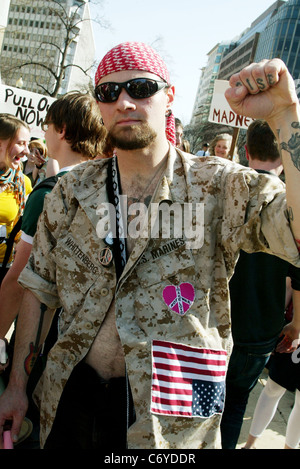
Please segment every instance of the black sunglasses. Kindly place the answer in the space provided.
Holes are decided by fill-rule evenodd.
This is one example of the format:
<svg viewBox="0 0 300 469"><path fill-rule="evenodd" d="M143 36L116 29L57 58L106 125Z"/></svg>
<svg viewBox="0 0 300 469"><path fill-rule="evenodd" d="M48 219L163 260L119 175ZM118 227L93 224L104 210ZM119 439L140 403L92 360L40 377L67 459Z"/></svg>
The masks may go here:
<svg viewBox="0 0 300 469"><path fill-rule="evenodd" d="M97 101L105 103L111 103L117 101L118 98L123 88L124 88L130 97L134 99L143 99L148 98L152 96L160 90L169 86L166 82L158 81L152 79L144 78L135 78L123 83L111 82L106 82L98 85L95 89L95 94Z"/></svg>

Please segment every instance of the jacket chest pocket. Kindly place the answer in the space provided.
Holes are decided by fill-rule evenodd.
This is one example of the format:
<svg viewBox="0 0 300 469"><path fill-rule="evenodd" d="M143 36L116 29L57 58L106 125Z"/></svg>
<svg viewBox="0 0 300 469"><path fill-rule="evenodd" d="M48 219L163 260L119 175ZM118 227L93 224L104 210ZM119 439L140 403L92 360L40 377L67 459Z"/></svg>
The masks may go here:
<svg viewBox="0 0 300 469"><path fill-rule="evenodd" d="M194 260L191 252L187 250L181 251L175 251L158 259L148 262L137 268L137 274L139 286L136 297L136 301L141 312L140 321L144 328L149 327L157 327L162 331L165 327L167 331L172 323L177 323L192 308L195 298L196 291L194 287L196 274Z"/></svg>
<svg viewBox="0 0 300 469"><path fill-rule="evenodd" d="M179 252L178 253L174 252L151 261L146 262L138 267L136 271L141 287L146 288L160 284L174 284L177 282L193 281L195 277L195 263L191 252L187 250Z"/></svg>

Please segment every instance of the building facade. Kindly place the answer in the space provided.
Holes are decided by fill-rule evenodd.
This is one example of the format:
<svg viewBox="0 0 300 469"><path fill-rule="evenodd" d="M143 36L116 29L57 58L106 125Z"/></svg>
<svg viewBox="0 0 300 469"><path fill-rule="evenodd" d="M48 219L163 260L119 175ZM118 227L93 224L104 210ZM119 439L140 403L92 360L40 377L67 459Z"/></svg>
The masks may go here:
<svg viewBox="0 0 300 469"><path fill-rule="evenodd" d="M55 95L62 94L89 84L90 76L81 70L87 70L93 66L95 54L95 50L88 0L11 0L9 9L7 26L4 34L1 51L0 63L2 83L12 86L21 86L28 90L43 94ZM59 73L63 71L59 89L56 89Z"/></svg>
<svg viewBox="0 0 300 469"><path fill-rule="evenodd" d="M295 80L300 79L300 0L290 0L283 5L282 5L276 14L269 21L265 29L261 32L255 56L255 61L259 61L266 58L269 59L277 57L282 59L284 61Z"/></svg>
<svg viewBox="0 0 300 469"><path fill-rule="evenodd" d="M249 28L241 34L237 40L232 42L228 50L224 54L220 68L218 79L228 80L232 74L236 73L248 65L255 61L256 52L260 36L267 26L272 17L277 13L279 9L285 2L281 0L277 0L261 15L253 22Z"/></svg>
<svg viewBox="0 0 300 469"><path fill-rule="evenodd" d="M258 62L264 59L281 58L286 64L290 72L297 83L300 83L300 0L293 0L283 1L279 0L274 3L261 15L252 23L250 27L239 36L236 40L232 40L223 52L217 75L211 73L210 75L213 82L217 79L229 80L230 76L253 62ZM211 91L203 88L203 75L201 76L196 98L191 121L191 126L199 123L197 116L201 110L202 103L209 102ZM201 115L201 122L207 122L209 113L206 113ZM199 93L202 89L201 102L199 99ZM209 80L208 75L204 79Z"/></svg>
<svg viewBox="0 0 300 469"><path fill-rule="evenodd" d="M214 89L214 83L218 76L223 54L229 47L229 43L219 43L207 54L208 58L207 65L202 70L196 97L191 121L191 125L197 125L203 122L207 122Z"/></svg>
<svg viewBox="0 0 300 469"><path fill-rule="evenodd" d="M5 31L7 26L9 9L10 4L10 0L3 0L1 1L0 18L0 51L1 49Z"/></svg>

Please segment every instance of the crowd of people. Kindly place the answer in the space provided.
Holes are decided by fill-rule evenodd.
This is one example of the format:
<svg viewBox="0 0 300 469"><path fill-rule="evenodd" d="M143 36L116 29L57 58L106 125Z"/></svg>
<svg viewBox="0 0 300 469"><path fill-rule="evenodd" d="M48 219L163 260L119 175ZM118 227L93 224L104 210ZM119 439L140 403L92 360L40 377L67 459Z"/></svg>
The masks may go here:
<svg viewBox="0 0 300 469"><path fill-rule="evenodd" d="M21 446L24 423L31 423L27 444L46 449L71 448L122 451L126 449L235 449L238 440L248 397L265 366L270 365L270 378L259 401L246 447L251 449L272 417L286 388L295 392L295 403L287 427L286 448L297 448L300 440L300 366L292 362L292 353L297 350L300 331L300 201L299 197L300 159L294 144L300 124L300 109L292 78L282 60L276 59L252 64L233 76L225 96L234 112L254 119L247 133L248 168L233 161L232 135L220 134L193 156L181 122L171 111L176 92L163 59L147 44L127 42L114 47L101 60L96 73L94 95L73 92L60 97L51 106L42 125L46 141L30 140L30 127L12 116L0 113L0 206L2 277L0 292L0 368L3 387L0 399L0 447ZM195 213L188 227L175 209L189 204ZM190 238L202 227L202 242ZM5 338L13 326L13 332L9 345ZM10 243L12 247L7 263L4 258ZM294 310L292 316L284 315L287 308ZM286 185L278 177L284 171ZM204 209L199 220L197 207Z"/></svg>

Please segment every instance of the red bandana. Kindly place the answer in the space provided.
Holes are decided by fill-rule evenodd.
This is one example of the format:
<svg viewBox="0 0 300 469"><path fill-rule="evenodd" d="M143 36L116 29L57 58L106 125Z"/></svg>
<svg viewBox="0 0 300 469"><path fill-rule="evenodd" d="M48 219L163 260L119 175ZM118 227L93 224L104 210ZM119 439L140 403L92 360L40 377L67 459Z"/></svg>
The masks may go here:
<svg viewBox="0 0 300 469"><path fill-rule="evenodd" d="M126 70L136 70L145 71L157 75L169 84L170 82L170 77L166 65L160 56L149 46L143 43L137 42L127 42L119 45L110 50L103 58L98 67L95 77L95 83L97 84L101 78L111 73ZM166 118L166 135L171 144L176 145L175 128L175 122L174 115L172 114Z"/></svg>

